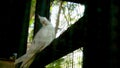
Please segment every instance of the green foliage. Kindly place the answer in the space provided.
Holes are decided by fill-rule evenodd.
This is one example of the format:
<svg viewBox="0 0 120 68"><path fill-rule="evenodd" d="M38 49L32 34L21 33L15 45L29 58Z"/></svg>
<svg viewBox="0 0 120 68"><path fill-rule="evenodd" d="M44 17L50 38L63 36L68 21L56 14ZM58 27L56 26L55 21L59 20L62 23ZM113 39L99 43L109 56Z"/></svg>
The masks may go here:
<svg viewBox="0 0 120 68"><path fill-rule="evenodd" d="M29 29L28 42L31 42L33 38L33 27L31 27L33 24L35 19L34 14L35 16L35 12L36 0L31 0L31 6L30 15L29 28Z"/></svg>
<svg viewBox="0 0 120 68"><path fill-rule="evenodd" d="M31 42L32 42L33 36L33 30L31 30L29 34L29 36L28 41Z"/></svg>
<svg viewBox="0 0 120 68"><path fill-rule="evenodd" d="M30 15L30 19L32 19L32 17L33 17L35 13L36 1L37 0L31 0L31 10Z"/></svg>
<svg viewBox="0 0 120 68"><path fill-rule="evenodd" d="M61 58L53 62L46 66L46 68L62 68L61 65L61 64L64 60L64 58Z"/></svg>

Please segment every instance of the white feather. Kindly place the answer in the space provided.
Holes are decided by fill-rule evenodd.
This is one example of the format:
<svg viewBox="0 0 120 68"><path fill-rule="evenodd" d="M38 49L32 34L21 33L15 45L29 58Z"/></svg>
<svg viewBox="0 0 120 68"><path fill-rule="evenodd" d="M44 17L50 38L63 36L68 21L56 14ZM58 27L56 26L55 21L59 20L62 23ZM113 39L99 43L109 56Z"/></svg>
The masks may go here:
<svg viewBox="0 0 120 68"><path fill-rule="evenodd" d="M26 53L27 54L25 54L17 59L15 60L15 64L17 64L21 62L22 62L21 66L19 67L22 68L29 68L29 67L33 61L35 59L36 55L37 54L47 47L53 40L55 37L55 30L51 23L44 17L42 17L38 16L40 20L41 24L42 22L42 27L37 33L35 36L29 49Z"/></svg>

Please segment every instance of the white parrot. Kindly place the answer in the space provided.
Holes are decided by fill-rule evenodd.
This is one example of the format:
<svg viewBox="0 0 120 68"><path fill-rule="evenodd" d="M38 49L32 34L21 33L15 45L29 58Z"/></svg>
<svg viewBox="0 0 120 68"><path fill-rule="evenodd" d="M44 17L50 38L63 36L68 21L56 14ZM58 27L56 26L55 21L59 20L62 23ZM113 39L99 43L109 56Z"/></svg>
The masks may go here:
<svg viewBox="0 0 120 68"><path fill-rule="evenodd" d="M55 37L55 30L51 23L45 18L47 17L42 17L38 15L38 19L39 18L42 25L42 28L38 31L33 40L29 49L26 53L27 54L25 54L17 59L16 59L14 64L16 65L17 64L21 62L22 62L22 63L20 67L21 68L29 68L29 67L33 61L35 59L36 55L37 54L47 47L54 39Z"/></svg>

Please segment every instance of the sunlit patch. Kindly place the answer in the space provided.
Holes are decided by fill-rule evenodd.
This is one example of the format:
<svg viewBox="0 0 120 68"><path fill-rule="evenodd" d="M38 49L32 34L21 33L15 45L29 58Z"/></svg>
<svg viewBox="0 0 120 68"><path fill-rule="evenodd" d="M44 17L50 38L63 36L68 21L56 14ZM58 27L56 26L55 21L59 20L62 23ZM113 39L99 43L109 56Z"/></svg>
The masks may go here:
<svg viewBox="0 0 120 68"><path fill-rule="evenodd" d="M85 6L77 3L69 2L63 2L61 7L60 8L61 2L60 1L56 2L57 1L53 2L51 6L52 8L50 10L51 16L50 14L51 23L52 23L54 27L58 27L54 29L57 29L56 38L60 36L60 34L61 34L69 27L82 17L84 14ZM59 14L59 18L58 16ZM59 25L56 25L57 24Z"/></svg>

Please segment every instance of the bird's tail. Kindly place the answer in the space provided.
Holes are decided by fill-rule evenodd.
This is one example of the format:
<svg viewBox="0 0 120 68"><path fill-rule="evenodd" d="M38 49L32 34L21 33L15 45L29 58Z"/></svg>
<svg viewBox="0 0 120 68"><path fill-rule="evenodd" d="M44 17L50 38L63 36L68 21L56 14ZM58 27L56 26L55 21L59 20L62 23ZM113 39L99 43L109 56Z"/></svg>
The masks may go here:
<svg viewBox="0 0 120 68"><path fill-rule="evenodd" d="M35 58L35 55L34 55L30 57L25 59L21 65L20 68L29 68L30 64L31 65Z"/></svg>
<svg viewBox="0 0 120 68"><path fill-rule="evenodd" d="M22 56L15 60L15 64L14 62L15 65L21 62L25 59L26 55L26 54Z"/></svg>

